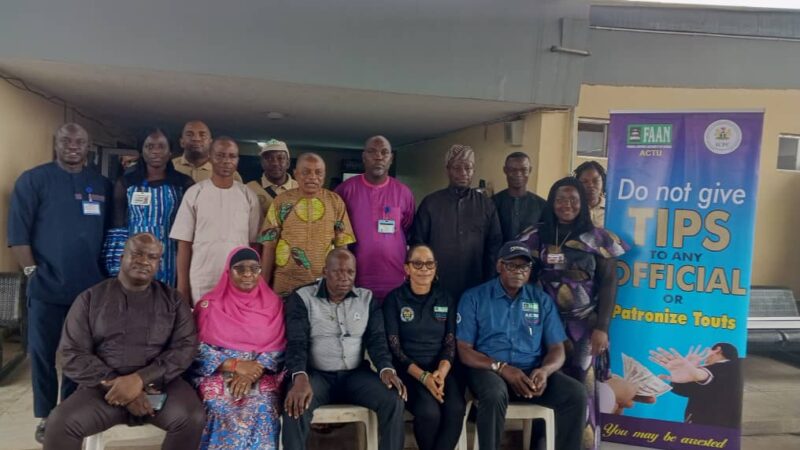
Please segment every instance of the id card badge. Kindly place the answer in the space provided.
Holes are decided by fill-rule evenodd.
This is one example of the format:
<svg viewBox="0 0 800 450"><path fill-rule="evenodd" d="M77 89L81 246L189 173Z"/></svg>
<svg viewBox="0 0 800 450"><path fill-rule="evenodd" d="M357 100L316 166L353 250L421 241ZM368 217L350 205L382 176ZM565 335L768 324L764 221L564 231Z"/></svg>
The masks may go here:
<svg viewBox="0 0 800 450"><path fill-rule="evenodd" d="M565 264L566 260L564 253L548 253L546 259L546 263L549 265L556 265Z"/></svg>
<svg viewBox="0 0 800 450"><path fill-rule="evenodd" d="M133 206L150 206L151 204L152 192L134 192L131 198L130 204Z"/></svg>
<svg viewBox="0 0 800 450"><path fill-rule="evenodd" d="M390 219L382 219L378 221L378 233L383 234L394 234L396 228L395 221Z"/></svg>
<svg viewBox="0 0 800 450"><path fill-rule="evenodd" d="M100 203L92 201L82 201L82 205L83 215L88 216L100 216L101 212Z"/></svg>

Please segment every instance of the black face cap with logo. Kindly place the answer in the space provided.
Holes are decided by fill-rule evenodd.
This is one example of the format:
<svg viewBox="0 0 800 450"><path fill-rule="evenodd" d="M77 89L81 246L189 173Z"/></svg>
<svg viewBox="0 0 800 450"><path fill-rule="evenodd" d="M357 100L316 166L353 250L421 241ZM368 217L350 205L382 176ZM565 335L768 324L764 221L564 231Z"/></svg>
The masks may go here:
<svg viewBox="0 0 800 450"><path fill-rule="evenodd" d="M524 258L532 262L533 260L530 250L524 242L518 241L508 241L500 249L498 253L498 259L505 261L509 261L515 258L520 257Z"/></svg>
<svg viewBox="0 0 800 450"><path fill-rule="evenodd" d="M529 282L535 283L537 279L542 266L540 259L532 256L531 251L525 243L521 241L508 241L500 249L498 253L498 259L502 261L509 261L515 258L520 257L531 261L532 267Z"/></svg>

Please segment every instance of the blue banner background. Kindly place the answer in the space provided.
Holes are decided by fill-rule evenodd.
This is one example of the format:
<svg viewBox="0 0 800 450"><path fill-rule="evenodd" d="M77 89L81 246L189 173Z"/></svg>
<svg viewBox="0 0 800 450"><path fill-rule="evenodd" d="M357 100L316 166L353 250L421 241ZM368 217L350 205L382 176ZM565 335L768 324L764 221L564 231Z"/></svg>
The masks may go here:
<svg viewBox="0 0 800 450"><path fill-rule="evenodd" d="M665 308L688 315L687 325L648 323L644 321L613 319L610 331L612 373L623 376L622 353L634 358L657 375L666 375L667 371L648 359L650 350L674 348L683 355L692 346L701 345L705 348L719 342L728 342L736 346L742 357L746 351L747 320L761 136L763 112L742 112L636 113L620 112L611 114L608 139L609 161L607 196L606 227L620 235L633 248L620 259L633 269L635 262L673 264L676 270L686 264L705 267L708 275L714 267L724 268L729 286L733 288L732 269L738 269L741 274L739 285L746 290L745 296L717 292L684 292L676 286L669 290L662 279L655 288L648 287L649 277L638 287L633 286L632 279L618 288L617 303L620 307L662 312ZM730 245L719 251L710 251L700 244L704 238L719 239L703 227L697 235L686 238L683 248L673 248L674 211L678 209L695 211L704 216L714 209L731 213L728 222L716 221L730 231ZM624 411L625 416L683 422L686 399L670 392L659 397L655 404L638 404ZM666 247L656 246L656 213L648 220L643 242L635 243L635 221L629 214L631 208L669 209L669 238ZM743 189L746 197L740 205L718 202L704 209L698 205L701 188ZM696 326L693 314L696 310L707 316L727 316L736 322L733 329ZM685 187L688 181L692 185L688 197L675 201L657 200L658 186ZM619 199L623 179L631 180L635 185L647 188L649 195L643 199ZM664 136L655 135L642 136L643 124L671 125L670 143L664 143ZM673 259L676 252L700 255L699 261L682 261ZM667 259L654 258L652 251L666 251ZM734 141L741 138L739 145L732 151ZM674 301L676 294L682 297L681 304ZM693 276L687 274L686 281L692 281ZM646 144L647 139L660 142ZM682 189L674 192L686 194ZM709 146L718 149L716 154Z"/></svg>

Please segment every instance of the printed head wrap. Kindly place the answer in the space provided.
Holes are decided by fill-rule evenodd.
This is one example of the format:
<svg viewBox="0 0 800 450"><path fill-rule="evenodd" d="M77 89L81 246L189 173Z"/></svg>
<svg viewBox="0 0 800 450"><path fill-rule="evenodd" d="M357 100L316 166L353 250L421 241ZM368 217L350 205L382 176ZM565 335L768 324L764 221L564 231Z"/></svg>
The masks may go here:
<svg viewBox="0 0 800 450"><path fill-rule="evenodd" d="M471 146L457 144L451 146L445 156L446 167L449 167L453 162L458 161L467 161L473 164L475 161L474 152Z"/></svg>

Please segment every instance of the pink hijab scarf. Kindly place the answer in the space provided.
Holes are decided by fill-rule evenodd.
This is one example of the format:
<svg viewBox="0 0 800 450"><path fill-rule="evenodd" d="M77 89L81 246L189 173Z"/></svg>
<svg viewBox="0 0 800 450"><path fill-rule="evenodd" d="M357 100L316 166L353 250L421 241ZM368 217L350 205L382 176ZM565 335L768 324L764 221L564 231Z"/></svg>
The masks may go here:
<svg viewBox="0 0 800 450"><path fill-rule="evenodd" d="M262 277L258 276L258 284L251 292L245 292L238 289L230 278L231 260L239 251L250 250L254 258L246 258L260 260L257 253L248 247L241 246L233 249L228 256L224 271L215 287L201 298L194 310L199 333L199 341L232 350L262 353L266 352L283 351L286 345L283 306L281 299L269 288Z"/></svg>

